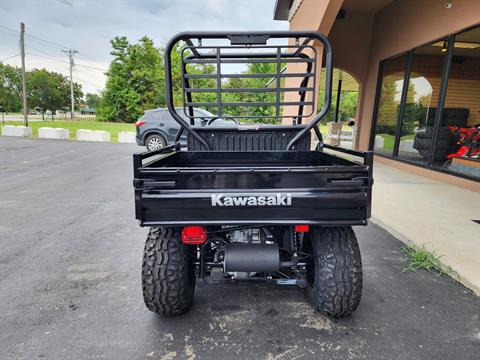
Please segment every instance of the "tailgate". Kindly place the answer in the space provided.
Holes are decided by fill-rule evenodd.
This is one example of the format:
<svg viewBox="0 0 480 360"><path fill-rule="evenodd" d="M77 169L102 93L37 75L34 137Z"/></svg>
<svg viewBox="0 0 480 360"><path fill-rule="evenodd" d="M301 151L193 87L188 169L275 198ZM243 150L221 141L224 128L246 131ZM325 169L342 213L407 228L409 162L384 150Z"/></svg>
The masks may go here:
<svg viewBox="0 0 480 360"><path fill-rule="evenodd" d="M136 217L146 226L159 225L176 225L199 224L205 225L234 224L339 224L364 224L367 217L366 213L368 204L366 191L357 190L353 191L340 190L336 191L325 191L313 189L291 190L283 189L275 191L255 189L247 193L228 189L221 191L212 189L204 191L187 191L167 190L158 192L148 191L142 191L136 200L139 204L139 212Z"/></svg>

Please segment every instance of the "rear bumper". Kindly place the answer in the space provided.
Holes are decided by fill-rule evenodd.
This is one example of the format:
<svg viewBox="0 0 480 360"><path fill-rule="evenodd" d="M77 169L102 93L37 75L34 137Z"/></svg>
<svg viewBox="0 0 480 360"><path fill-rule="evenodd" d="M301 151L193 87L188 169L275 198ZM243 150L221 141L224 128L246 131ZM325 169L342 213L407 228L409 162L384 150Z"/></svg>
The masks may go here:
<svg viewBox="0 0 480 360"><path fill-rule="evenodd" d="M137 126L136 129L136 141L137 145L142 146L144 146L145 145L143 137L143 134L139 132L139 128Z"/></svg>

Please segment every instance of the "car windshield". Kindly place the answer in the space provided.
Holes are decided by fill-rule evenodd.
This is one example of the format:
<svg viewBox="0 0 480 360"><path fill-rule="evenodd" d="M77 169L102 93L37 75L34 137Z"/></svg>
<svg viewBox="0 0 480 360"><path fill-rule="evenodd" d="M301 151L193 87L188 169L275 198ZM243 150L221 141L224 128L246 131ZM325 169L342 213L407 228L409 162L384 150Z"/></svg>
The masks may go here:
<svg viewBox="0 0 480 360"><path fill-rule="evenodd" d="M208 111L204 109L198 108L194 108L194 120L196 125L205 125L207 120L208 121L211 119L215 119L214 125L224 124L222 125L230 124L235 125L235 122L230 120L226 120L222 118L219 118L215 115ZM189 123L190 121L189 117L185 113L183 108L175 108L176 112L185 120ZM186 111L188 112L188 108Z"/></svg>
<svg viewBox="0 0 480 360"><path fill-rule="evenodd" d="M195 125L205 125L207 121L211 119L215 119L215 125L224 124L234 124L236 123L230 120L225 120L221 118L216 118L216 116L210 112L204 109L198 108L194 108L194 113ZM142 121L176 121L170 115L163 118L163 113L169 111L165 109L153 109L151 110L146 110L144 114L137 120ZM175 109L178 115L180 115L185 121L190 122L189 117L185 113L183 108L177 107Z"/></svg>
<svg viewBox="0 0 480 360"><path fill-rule="evenodd" d="M210 119L215 117L215 115L204 109L199 108L195 108L193 109L194 113L194 117L197 118L206 118ZM188 117L186 114L190 113L188 108L184 109L180 107L176 108L175 107L176 112L185 119L188 119Z"/></svg>

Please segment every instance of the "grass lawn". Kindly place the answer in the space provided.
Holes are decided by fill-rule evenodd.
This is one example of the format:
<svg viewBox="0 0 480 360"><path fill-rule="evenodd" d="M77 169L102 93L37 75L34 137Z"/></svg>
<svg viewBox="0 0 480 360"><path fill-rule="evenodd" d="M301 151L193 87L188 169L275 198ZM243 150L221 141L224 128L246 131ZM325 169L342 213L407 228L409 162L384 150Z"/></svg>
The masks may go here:
<svg viewBox="0 0 480 360"><path fill-rule="evenodd" d="M381 137L384 138L384 149L393 150L395 136L387 134L376 134ZM409 134L411 135L406 135L401 137L401 140L413 140L414 138L414 134Z"/></svg>
<svg viewBox="0 0 480 360"><path fill-rule="evenodd" d="M382 137L383 137L384 141L384 149L392 150L394 145L394 141L395 137L393 135L385 134L377 134Z"/></svg>
<svg viewBox="0 0 480 360"><path fill-rule="evenodd" d="M95 130L101 130L109 132L111 135L111 142L118 142L118 132L125 131L135 132L135 128L134 124L119 123L101 122L84 119L79 120L67 121L63 120L47 121L30 121L28 126L32 128L34 138L38 136L38 128L42 127L63 128L70 130L70 139L74 140L76 137L76 130L82 129ZM23 121L9 121L2 125L23 125Z"/></svg>

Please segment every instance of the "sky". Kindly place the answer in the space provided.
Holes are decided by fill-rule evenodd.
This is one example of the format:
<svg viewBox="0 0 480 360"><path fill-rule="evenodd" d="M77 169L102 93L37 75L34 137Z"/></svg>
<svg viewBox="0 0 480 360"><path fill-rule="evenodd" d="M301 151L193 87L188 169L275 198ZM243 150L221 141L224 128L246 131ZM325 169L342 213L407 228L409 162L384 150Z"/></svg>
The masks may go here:
<svg viewBox="0 0 480 360"><path fill-rule="evenodd" d="M54 1L32 0L0 0L0 61L7 64L20 66L19 35L20 22L25 22L26 34L25 46L27 70L40 67L69 76L68 58L61 50L75 49L80 52L75 55L74 80L82 85L84 93L102 91L106 78L104 74L111 60L111 52L110 40L116 36L126 36L132 44L145 35L153 39L156 46L164 45L171 36L181 31L213 31L284 30L288 29L288 21L273 21L275 0L126 0L58 0Z"/></svg>

